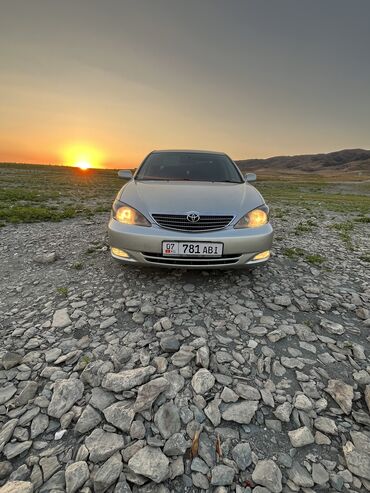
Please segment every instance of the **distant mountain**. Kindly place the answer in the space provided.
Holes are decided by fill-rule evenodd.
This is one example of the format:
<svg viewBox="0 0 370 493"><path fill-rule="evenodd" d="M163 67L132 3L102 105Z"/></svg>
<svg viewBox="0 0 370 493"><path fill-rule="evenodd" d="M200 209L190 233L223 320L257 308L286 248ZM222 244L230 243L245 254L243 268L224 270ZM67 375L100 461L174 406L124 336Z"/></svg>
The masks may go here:
<svg viewBox="0 0 370 493"><path fill-rule="evenodd" d="M235 161L243 172L260 172L268 174L283 173L310 173L312 172L325 175L331 175L337 173L346 173L370 175L370 150L358 149L348 149L324 154L314 154L287 156L278 156L265 159L251 159Z"/></svg>

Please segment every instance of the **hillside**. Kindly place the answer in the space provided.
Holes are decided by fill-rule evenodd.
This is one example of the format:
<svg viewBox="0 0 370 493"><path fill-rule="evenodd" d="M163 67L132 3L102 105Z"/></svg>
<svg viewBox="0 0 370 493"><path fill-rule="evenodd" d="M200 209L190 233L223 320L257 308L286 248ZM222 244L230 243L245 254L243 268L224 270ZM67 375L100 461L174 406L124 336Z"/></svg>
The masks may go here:
<svg viewBox="0 0 370 493"><path fill-rule="evenodd" d="M249 159L236 161L243 172L250 171L268 174L284 173L288 174L305 173L312 173L324 175L345 174L356 176L370 176L370 150L358 149L347 149L325 154L314 154L287 156L278 156L265 159Z"/></svg>

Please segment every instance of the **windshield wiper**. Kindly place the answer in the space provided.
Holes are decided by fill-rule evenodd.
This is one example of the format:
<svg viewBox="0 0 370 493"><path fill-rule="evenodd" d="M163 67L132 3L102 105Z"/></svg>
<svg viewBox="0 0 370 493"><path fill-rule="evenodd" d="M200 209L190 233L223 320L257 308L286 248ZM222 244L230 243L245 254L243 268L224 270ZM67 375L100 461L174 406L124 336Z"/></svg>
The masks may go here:
<svg viewBox="0 0 370 493"><path fill-rule="evenodd" d="M183 177L185 178L136 178L137 181L188 181L199 182L220 183L243 183L241 182L230 180L214 180L210 179L206 180L201 180L189 178Z"/></svg>
<svg viewBox="0 0 370 493"><path fill-rule="evenodd" d="M230 180L215 180L212 182L217 183L235 183L239 184L242 183L242 182Z"/></svg>
<svg viewBox="0 0 370 493"><path fill-rule="evenodd" d="M167 178L138 178L135 180L140 181L169 181L169 179Z"/></svg>

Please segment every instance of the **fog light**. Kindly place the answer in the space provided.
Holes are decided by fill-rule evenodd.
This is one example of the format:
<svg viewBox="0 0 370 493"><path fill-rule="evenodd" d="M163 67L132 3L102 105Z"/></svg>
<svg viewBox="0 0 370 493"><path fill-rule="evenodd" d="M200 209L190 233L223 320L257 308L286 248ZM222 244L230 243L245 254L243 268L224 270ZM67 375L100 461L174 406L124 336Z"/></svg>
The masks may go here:
<svg viewBox="0 0 370 493"><path fill-rule="evenodd" d="M262 252L258 254L253 257L253 260L263 260L269 258L270 255L270 251L268 250L263 252Z"/></svg>
<svg viewBox="0 0 370 493"><path fill-rule="evenodd" d="M113 247L111 249L112 254L113 254L119 257L124 258L128 258L129 256L126 252L120 249Z"/></svg>

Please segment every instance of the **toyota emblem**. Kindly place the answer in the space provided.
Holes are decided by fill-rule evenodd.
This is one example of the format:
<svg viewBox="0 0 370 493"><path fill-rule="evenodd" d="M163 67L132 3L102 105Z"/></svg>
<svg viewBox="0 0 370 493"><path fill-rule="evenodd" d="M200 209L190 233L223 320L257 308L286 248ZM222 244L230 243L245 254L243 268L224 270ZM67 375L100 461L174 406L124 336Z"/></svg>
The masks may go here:
<svg viewBox="0 0 370 493"><path fill-rule="evenodd" d="M190 211L192 212L188 212L186 216L187 221L194 223L199 221L200 219L200 214L194 211Z"/></svg>

